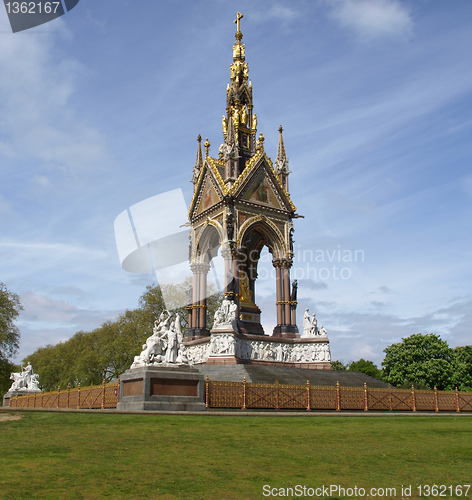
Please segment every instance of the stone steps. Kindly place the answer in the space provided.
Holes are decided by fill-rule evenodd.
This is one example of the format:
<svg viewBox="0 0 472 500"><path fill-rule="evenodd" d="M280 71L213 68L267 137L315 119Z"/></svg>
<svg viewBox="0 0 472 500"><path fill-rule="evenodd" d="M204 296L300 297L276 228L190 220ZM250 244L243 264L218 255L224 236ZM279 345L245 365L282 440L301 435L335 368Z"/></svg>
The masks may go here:
<svg viewBox="0 0 472 500"><path fill-rule="evenodd" d="M245 376L247 382L260 383L267 383L271 384L277 381L282 384L288 384L305 385L308 379L311 385L326 386L335 385L338 380L341 386L354 387L363 387L366 382L368 387L387 388L388 384L359 372L345 371L321 370L255 365L236 364L238 365L194 365L197 369L211 380L242 382Z"/></svg>

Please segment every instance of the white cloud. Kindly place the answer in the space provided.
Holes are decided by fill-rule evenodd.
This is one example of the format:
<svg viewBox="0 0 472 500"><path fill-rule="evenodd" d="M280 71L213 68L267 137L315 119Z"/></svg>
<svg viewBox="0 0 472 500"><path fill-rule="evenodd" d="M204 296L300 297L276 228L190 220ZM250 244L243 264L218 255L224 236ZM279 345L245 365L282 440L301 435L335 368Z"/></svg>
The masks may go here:
<svg viewBox="0 0 472 500"><path fill-rule="evenodd" d="M79 310L71 303L65 300L56 300L49 297L28 292L28 293L22 295L21 300L24 310L21 315L23 320L30 320L42 322L65 322L74 321L77 317Z"/></svg>
<svg viewBox="0 0 472 500"><path fill-rule="evenodd" d="M74 98L80 79L85 73L85 67L77 61L63 57L58 48L67 44L70 34L61 20L54 20L54 32L34 31L12 35L4 34L2 38L2 49L0 53L0 111L2 118L0 129L0 154L19 159L32 158L41 164L45 163L59 170L74 175L87 170L103 169L109 161L104 139L97 129L77 117L75 110L77 105ZM6 27L6 16L0 24L0 30Z"/></svg>
<svg viewBox="0 0 472 500"><path fill-rule="evenodd" d="M341 25L354 31L360 36L364 38L393 37L403 37L411 34L413 27L413 22L407 9L400 2L393 0L336 0L330 3L332 6L332 17L338 21Z"/></svg>
<svg viewBox="0 0 472 500"><path fill-rule="evenodd" d="M277 18L286 21L290 21L295 18L300 14L291 7L283 5L278 4L274 4L269 10L267 14L267 18Z"/></svg>
<svg viewBox="0 0 472 500"><path fill-rule="evenodd" d="M99 259L107 257L107 253L100 250L67 244L58 243L26 242L4 241L0 243L0 248L11 249L17 254L21 252L27 253L28 252L37 256L42 253L44 257L56 259L60 258L65 259L77 257L80 255L89 259Z"/></svg>
<svg viewBox="0 0 472 500"><path fill-rule="evenodd" d="M12 210L11 205L0 193L0 214L7 214L11 212Z"/></svg>
<svg viewBox="0 0 472 500"><path fill-rule="evenodd" d="M251 19L260 22L265 22L271 20L277 20L281 22L285 27L294 20L300 16L300 13L291 6L283 5L275 3L268 10L257 12L250 12Z"/></svg>
<svg viewBox="0 0 472 500"><path fill-rule="evenodd" d="M340 359L346 362L361 358L370 359L379 364L383 358L383 351L388 345L401 342L403 338L419 333L425 334L434 333L440 335L442 339L447 341L450 347L470 344L471 297L462 297L452 301L443 308L415 317L403 317L388 313L371 312L343 311L331 314L326 322L333 355L333 359ZM329 325L333 325L330 330Z"/></svg>
<svg viewBox="0 0 472 500"><path fill-rule="evenodd" d="M121 311L96 310L84 307L79 307L67 300L58 300L47 295L39 294L30 291L20 295L20 299L24 309L20 314L18 324L21 334L21 349L16 359L21 359L36 350L40 345L53 344L66 340L80 330L90 331L97 328L107 320L116 318Z"/></svg>
<svg viewBox="0 0 472 500"><path fill-rule="evenodd" d="M36 175L31 179L31 183L34 189L39 189L43 190L51 187L52 184L48 177L44 175Z"/></svg>

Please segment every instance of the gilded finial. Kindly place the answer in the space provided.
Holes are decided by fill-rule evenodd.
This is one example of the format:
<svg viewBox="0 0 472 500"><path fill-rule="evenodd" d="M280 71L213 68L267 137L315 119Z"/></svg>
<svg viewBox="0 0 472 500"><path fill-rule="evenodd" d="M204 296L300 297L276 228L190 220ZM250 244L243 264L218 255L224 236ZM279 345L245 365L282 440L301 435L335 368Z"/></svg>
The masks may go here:
<svg viewBox="0 0 472 500"><path fill-rule="evenodd" d="M264 141L265 139L261 131L259 138L256 143L257 149L263 150L264 148Z"/></svg>
<svg viewBox="0 0 472 500"><path fill-rule="evenodd" d="M207 137L206 140L204 144L205 149L206 151L205 156L208 157L209 157L209 155L210 145L211 145Z"/></svg>
<svg viewBox="0 0 472 500"><path fill-rule="evenodd" d="M240 27L240 23L241 19L245 16L239 12L237 14L237 19L234 21L237 26L236 38L239 42L241 40L243 35L242 34Z"/></svg>
<svg viewBox="0 0 472 500"><path fill-rule="evenodd" d="M281 132L282 134L283 130L282 125L281 124L278 130L280 134Z"/></svg>

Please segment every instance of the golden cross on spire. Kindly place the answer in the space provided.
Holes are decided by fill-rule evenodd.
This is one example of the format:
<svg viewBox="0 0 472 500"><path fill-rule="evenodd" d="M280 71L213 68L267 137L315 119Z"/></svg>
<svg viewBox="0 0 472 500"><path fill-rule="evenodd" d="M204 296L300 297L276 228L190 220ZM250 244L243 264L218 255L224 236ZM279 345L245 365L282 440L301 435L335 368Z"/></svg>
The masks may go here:
<svg viewBox="0 0 472 500"><path fill-rule="evenodd" d="M239 11L237 14L237 19L234 21L237 26L237 31L240 32L240 21L244 16Z"/></svg>

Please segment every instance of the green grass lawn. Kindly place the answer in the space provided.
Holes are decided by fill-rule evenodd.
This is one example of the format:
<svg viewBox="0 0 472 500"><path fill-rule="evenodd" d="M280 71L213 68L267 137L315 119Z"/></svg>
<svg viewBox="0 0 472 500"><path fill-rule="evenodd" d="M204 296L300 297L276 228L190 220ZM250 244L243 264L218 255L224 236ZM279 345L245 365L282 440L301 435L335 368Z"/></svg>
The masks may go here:
<svg viewBox="0 0 472 500"><path fill-rule="evenodd" d="M279 489L299 485L313 488L339 484L346 488L396 488L396 498L402 498L401 486L412 485L412 498L418 498L416 485L455 485L472 483L472 418L448 417L267 417L174 416L36 412L17 413L23 418L13 421L0 421L0 498L9 500L60 499L211 499L224 500L281 498L262 495L264 485ZM325 498L293 495L284 498ZM341 494L326 498L350 498ZM451 498L448 488L445 495L437 498ZM472 490L466 498L472 499Z"/></svg>

